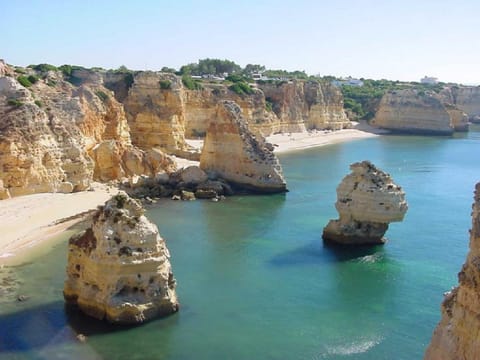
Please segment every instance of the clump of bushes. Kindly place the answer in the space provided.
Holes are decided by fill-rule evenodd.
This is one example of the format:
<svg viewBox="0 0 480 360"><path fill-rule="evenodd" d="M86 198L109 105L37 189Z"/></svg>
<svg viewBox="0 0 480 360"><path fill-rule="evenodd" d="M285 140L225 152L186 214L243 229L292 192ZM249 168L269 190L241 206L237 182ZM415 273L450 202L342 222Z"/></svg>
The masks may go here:
<svg viewBox="0 0 480 360"><path fill-rule="evenodd" d="M36 65L29 65L28 67L34 70L44 73L50 71L56 71L59 69L55 66L50 64L40 64Z"/></svg>
<svg viewBox="0 0 480 360"><path fill-rule="evenodd" d="M233 84L230 86L229 87L230 90L240 95L248 94L252 94L255 92L254 91L247 83L242 81L243 82L238 82Z"/></svg>
<svg viewBox="0 0 480 360"><path fill-rule="evenodd" d="M106 102L109 98L108 94L107 94L104 92L100 90L98 91L96 91L95 94L104 102Z"/></svg>
<svg viewBox="0 0 480 360"><path fill-rule="evenodd" d="M182 78L182 82L185 87L190 90L199 90L203 89L203 87L200 82L201 81L195 80L190 76L186 75L183 75Z"/></svg>
<svg viewBox="0 0 480 360"><path fill-rule="evenodd" d="M171 89L172 82L169 80L160 80L159 83L160 87L162 90L166 90Z"/></svg>
<svg viewBox="0 0 480 360"><path fill-rule="evenodd" d="M41 101L39 100L35 100L34 103L40 108L42 108L43 105Z"/></svg>
<svg viewBox="0 0 480 360"><path fill-rule="evenodd" d="M22 106L24 103L22 101L15 99L8 99L7 101L8 105L18 107Z"/></svg>
<svg viewBox="0 0 480 360"><path fill-rule="evenodd" d="M23 75L19 75L17 79L19 83L23 86L27 88L31 86L39 80L39 77L35 75L31 75L27 76Z"/></svg>

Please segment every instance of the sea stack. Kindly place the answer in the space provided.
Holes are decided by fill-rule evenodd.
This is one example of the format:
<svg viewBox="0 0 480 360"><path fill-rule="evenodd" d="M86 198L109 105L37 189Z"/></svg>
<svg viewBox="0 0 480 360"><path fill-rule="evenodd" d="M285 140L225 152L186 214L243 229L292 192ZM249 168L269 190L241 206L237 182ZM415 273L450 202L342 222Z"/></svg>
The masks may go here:
<svg viewBox="0 0 480 360"><path fill-rule="evenodd" d="M383 237L390 222L402 221L408 208L404 191L394 183L390 175L384 172L367 160L350 165L351 173L344 178L337 188L337 201L335 205L339 215L339 219L330 221L324 229L322 236L325 242L354 245L383 244L387 240Z"/></svg>
<svg viewBox="0 0 480 360"><path fill-rule="evenodd" d="M425 360L441 360L460 359L471 360L478 359L480 354L480 230L480 183L477 183L475 192L472 216L472 228L470 232L470 247L466 261L458 275L459 285L446 293L441 308L442 318L435 330L430 344L425 355Z"/></svg>
<svg viewBox="0 0 480 360"><path fill-rule="evenodd" d="M98 209L94 215L92 225L80 234L73 236L69 241L67 271L67 279L64 285L64 297L67 304L77 305L85 313L97 319L105 319L112 323L135 324L178 311L179 306L175 289L176 285L169 259L170 255L164 240L160 237L157 226L145 218L143 206L123 192L119 192Z"/></svg>
<svg viewBox="0 0 480 360"><path fill-rule="evenodd" d="M286 192L286 183L283 177L282 170L278 159L273 152L273 145L266 142L264 137L260 134L255 134L250 130L239 106L234 101L221 101L218 106L214 121L211 122L208 128L200 160L200 167L212 178L222 178L239 188L261 193Z"/></svg>

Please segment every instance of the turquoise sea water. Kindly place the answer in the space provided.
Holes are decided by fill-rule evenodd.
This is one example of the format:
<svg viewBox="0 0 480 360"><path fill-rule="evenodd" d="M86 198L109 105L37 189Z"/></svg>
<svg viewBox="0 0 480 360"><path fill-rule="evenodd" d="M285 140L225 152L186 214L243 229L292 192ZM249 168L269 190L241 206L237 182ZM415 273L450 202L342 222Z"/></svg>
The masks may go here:
<svg viewBox="0 0 480 360"><path fill-rule="evenodd" d="M0 269L0 274L20 283L17 293L30 295L28 302L17 302L5 295L0 300L0 359L421 359L439 317L442 293L453 286L468 249L468 234L474 183L480 180L480 164L476 157L480 144L480 133L474 130L454 137L385 136L329 146L280 156L290 192L284 195L233 197L218 203L206 201L186 202L163 201L148 210L148 215L158 224L170 250L182 308L178 314L133 328L113 329L103 323L64 311L62 293L66 259L66 243L62 242L34 262L17 267ZM388 173L406 190L409 209L403 222L390 224L387 245L360 249L340 249L324 247L321 238L322 228L337 215L334 207L336 186L349 171L349 163L369 159ZM78 333L86 334L89 338L85 344L78 342L74 336Z"/></svg>

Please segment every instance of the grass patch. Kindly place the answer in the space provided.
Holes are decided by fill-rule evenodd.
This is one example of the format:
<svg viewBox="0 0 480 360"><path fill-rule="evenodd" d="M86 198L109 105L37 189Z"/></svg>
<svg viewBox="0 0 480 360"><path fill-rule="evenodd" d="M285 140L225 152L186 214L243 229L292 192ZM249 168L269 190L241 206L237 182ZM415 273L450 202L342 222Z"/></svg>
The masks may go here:
<svg viewBox="0 0 480 360"><path fill-rule="evenodd" d="M42 102L39 100L35 100L34 103L40 108L44 107L43 106Z"/></svg>
<svg viewBox="0 0 480 360"><path fill-rule="evenodd" d="M15 99L8 99L7 101L8 105L18 107L22 106L24 103L22 101Z"/></svg>

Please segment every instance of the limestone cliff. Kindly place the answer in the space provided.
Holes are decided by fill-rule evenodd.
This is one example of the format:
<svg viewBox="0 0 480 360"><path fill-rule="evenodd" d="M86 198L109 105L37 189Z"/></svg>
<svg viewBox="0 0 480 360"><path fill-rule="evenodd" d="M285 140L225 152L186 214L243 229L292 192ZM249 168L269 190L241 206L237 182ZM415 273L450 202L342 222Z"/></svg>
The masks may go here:
<svg viewBox="0 0 480 360"><path fill-rule="evenodd" d="M4 197L35 193L60 191L65 192L86 190L92 180L108 181L139 174L153 175L164 169L174 170L175 166L169 158L158 151L153 150L143 151L136 148L131 144L129 128L122 105L117 102L112 93L102 85L102 76L92 71L76 71L71 76L78 85L65 81L64 75L59 71L35 71L31 69L24 69L15 74L8 66L4 66L4 76L0 77L0 177L5 190ZM25 83L27 76L31 77L33 84ZM26 85L21 85L20 80Z"/></svg>
<svg viewBox="0 0 480 360"><path fill-rule="evenodd" d="M444 102L464 113L466 118L462 120L464 123L471 122L480 122L480 87L476 86L455 86L444 87L440 94ZM468 128L468 123L466 127Z"/></svg>
<svg viewBox="0 0 480 360"><path fill-rule="evenodd" d="M344 178L337 188L337 200L335 206L339 214L339 220L331 220L323 230L323 239L328 242L344 244L381 244L386 241L383 237L388 228L388 223L396 221L402 221L408 207L403 190L394 183L390 175L377 168L367 160L359 163L355 163L350 166L352 173Z"/></svg>
<svg viewBox="0 0 480 360"><path fill-rule="evenodd" d="M381 99L378 110L371 124L378 127L399 132L424 134L445 135L453 134L454 128L451 117L444 104L441 97L433 92L422 92L410 89L387 92Z"/></svg>
<svg viewBox="0 0 480 360"><path fill-rule="evenodd" d="M185 95L180 78L172 74L147 71L135 74L133 83L124 101L124 105L130 127L132 143L143 149L159 148L169 153L174 153L187 150L188 146L185 142Z"/></svg>
<svg viewBox="0 0 480 360"><path fill-rule="evenodd" d="M179 306L175 289L176 285L169 259L170 255L164 240L160 237L157 226L144 217L144 210L140 204L123 193L119 193L108 201L96 211L90 228L78 235L73 236L69 241L67 271L67 279L64 285L64 296L67 303L77 305L84 312L93 317L115 323L140 323L156 317L166 315L177 311Z"/></svg>
<svg viewBox="0 0 480 360"><path fill-rule="evenodd" d="M286 185L279 162L273 151L273 145L266 143L263 136L253 134L249 129L246 121L242 115L241 109L234 101L223 101L218 105L214 120L210 122L200 160L200 167L212 177L220 177L240 187L259 192L286 192Z"/></svg>
<svg viewBox="0 0 480 360"><path fill-rule="evenodd" d="M277 118L263 123L259 123L256 127L260 128L264 134L269 135L276 132L300 132L312 129L328 129L337 130L350 127L350 123L343 109L343 98L339 89L328 83L321 83L314 81L303 81L295 80L286 82L276 83L265 82L260 84L259 87L264 93L266 100L270 103Z"/></svg>
<svg viewBox="0 0 480 360"><path fill-rule="evenodd" d="M450 291L446 293L441 308L442 318L435 330L430 344L426 351L425 360L447 360L456 359L471 360L478 359L480 352L480 237L480 182L476 186L472 215L472 228L470 232L470 247L466 261L458 275L459 285Z"/></svg>

